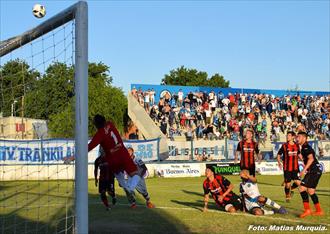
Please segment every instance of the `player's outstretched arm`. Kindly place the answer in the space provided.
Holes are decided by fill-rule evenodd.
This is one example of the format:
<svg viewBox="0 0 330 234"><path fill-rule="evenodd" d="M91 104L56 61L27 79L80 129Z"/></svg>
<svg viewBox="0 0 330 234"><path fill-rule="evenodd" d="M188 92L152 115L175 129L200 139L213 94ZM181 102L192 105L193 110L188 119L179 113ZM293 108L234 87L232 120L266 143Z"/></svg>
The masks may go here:
<svg viewBox="0 0 330 234"><path fill-rule="evenodd" d="M224 192L222 197L224 198L233 190L234 186L232 183L230 183L226 191Z"/></svg>

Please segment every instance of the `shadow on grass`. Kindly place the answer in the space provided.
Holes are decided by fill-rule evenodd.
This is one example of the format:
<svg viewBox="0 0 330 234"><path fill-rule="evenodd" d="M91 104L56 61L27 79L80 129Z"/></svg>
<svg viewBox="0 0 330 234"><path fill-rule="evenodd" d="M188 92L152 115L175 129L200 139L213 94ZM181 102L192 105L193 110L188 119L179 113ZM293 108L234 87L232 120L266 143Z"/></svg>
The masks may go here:
<svg viewBox="0 0 330 234"><path fill-rule="evenodd" d="M196 192L194 191L182 190L184 193L191 195L195 195L201 197L205 196L204 195L204 193Z"/></svg>
<svg viewBox="0 0 330 234"><path fill-rule="evenodd" d="M0 212L0 227L1 233L61 233L73 233L73 225L74 223L72 199L72 190L68 193L64 193L58 189L60 189L58 182L50 181L51 182L21 181L17 181L13 182L5 182L1 189ZM73 184L70 180L68 184Z"/></svg>
<svg viewBox="0 0 330 234"><path fill-rule="evenodd" d="M189 227L185 226L182 222L168 213L163 209L157 209L157 203L156 208L152 209L146 208L145 201L137 195L137 201L138 207L134 209L131 209L125 196L117 196L117 203L110 211L106 211L105 208L100 200L99 195L95 194L89 194L89 234L110 233L132 233L136 234L141 233L141 234L150 233L189 233Z"/></svg>

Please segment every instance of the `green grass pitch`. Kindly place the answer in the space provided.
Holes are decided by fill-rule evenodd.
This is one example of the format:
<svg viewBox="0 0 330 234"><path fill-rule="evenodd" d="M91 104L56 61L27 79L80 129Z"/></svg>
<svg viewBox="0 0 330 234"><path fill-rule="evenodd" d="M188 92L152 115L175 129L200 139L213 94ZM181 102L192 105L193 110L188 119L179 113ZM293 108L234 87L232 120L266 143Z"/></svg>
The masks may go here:
<svg viewBox="0 0 330 234"><path fill-rule="evenodd" d="M206 214L202 212L203 204L203 196L202 183L205 178L151 178L146 180L152 202L156 205L156 209L147 209L142 196L137 195L139 205L137 209L130 209L122 189L116 186L116 191L118 198L118 204L110 211L106 211L100 201L97 189L93 180L89 181L89 225L90 233L198 233L273 233L277 231L248 231L249 225L259 225L269 227L269 225L282 225L289 226L295 229L297 225L324 225L329 230L318 233L330 233L330 174L324 174L320 181L317 192L321 205L325 212L325 217L308 217L301 219L297 217L303 207L298 190L289 204L284 201L284 190L281 184L283 180L283 176L257 176L260 192L288 209L289 214L258 217L240 212L236 214L228 214L218 209L210 197L209 210ZM0 228L3 233L51 233L65 231L64 226L69 227L65 230L71 233L72 221L72 182L68 181L34 182L16 181L14 182L1 182L0 211ZM239 176L226 176L235 186L234 191L238 193ZM296 230L282 233L310 233Z"/></svg>

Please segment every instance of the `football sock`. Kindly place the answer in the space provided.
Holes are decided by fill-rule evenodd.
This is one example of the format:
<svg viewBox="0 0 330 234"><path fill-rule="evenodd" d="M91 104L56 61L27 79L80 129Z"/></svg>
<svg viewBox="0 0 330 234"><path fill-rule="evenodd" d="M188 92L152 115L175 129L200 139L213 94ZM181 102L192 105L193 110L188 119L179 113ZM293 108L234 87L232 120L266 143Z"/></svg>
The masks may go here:
<svg viewBox="0 0 330 234"><path fill-rule="evenodd" d="M134 196L134 193L127 191L129 190L124 189L125 193L126 193L126 197L127 197L129 203L131 204L136 202L136 200Z"/></svg>
<svg viewBox="0 0 330 234"><path fill-rule="evenodd" d="M307 202L305 203L309 203L309 200L308 193L305 191L301 192L300 193L301 197L304 203Z"/></svg>
<svg viewBox="0 0 330 234"><path fill-rule="evenodd" d="M280 205L268 198L266 198L266 204L269 206L271 206L277 209L280 209L282 207Z"/></svg>
<svg viewBox="0 0 330 234"><path fill-rule="evenodd" d="M298 186L299 185L294 182L291 187L291 191L292 190L298 187Z"/></svg>
<svg viewBox="0 0 330 234"><path fill-rule="evenodd" d="M287 197L290 195L290 188L286 188L285 186L284 190Z"/></svg>
<svg viewBox="0 0 330 234"><path fill-rule="evenodd" d="M314 194L310 195L311 198L314 204L314 205L318 203L319 203L318 197L315 192Z"/></svg>
<svg viewBox="0 0 330 234"><path fill-rule="evenodd" d="M109 207L108 200L106 194L101 193L101 195L100 196L103 203L106 207Z"/></svg>
<svg viewBox="0 0 330 234"><path fill-rule="evenodd" d="M150 199L149 194L147 193L142 195L144 196L142 197L144 197L146 201L149 201Z"/></svg>
<svg viewBox="0 0 330 234"><path fill-rule="evenodd" d="M263 209L264 215L273 215L274 213L274 211L271 211Z"/></svg>

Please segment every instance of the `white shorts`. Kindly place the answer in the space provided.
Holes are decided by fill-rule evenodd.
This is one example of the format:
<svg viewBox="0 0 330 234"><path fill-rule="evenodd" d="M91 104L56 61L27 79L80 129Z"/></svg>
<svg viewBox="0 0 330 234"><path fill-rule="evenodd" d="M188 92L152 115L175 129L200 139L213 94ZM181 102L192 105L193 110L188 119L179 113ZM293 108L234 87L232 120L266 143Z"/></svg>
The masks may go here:
<svg viewBox="0 0 330 234"><path fill-rule="evenodd" d="M259 203L255 201L251 201L245 198L244 201L246 210L249 212L250 212L255 208L262 208Z"/></svg>

